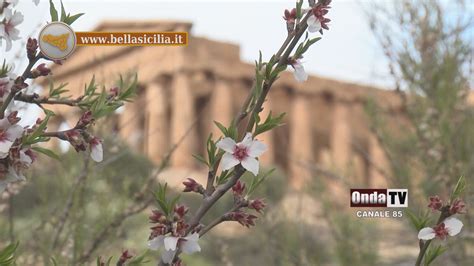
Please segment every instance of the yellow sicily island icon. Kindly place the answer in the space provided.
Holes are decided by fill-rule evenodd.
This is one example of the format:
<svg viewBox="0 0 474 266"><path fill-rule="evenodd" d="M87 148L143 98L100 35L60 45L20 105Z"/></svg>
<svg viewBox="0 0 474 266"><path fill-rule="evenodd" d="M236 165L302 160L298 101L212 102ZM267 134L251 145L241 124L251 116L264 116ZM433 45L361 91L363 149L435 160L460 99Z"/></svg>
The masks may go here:
<svg viewBox="0 0 474 266"><path fill-rule="evenodd" d="M56 22L52 22L44 26L40 32L38 39L39 47L43 55L48 58L54 60L61 60L65 59L70 56L75 49L76 45L76 36L74 30L68 25L62 22Z"/></svg>
<svg viewBox="0 0 474 266"><path fill-rule="evenodd" d="M68 48L67 41L69 37L69 33L64 33L66 34L57 35L47 34L43 36L42 35L42 40L47 43L51 45L56 47L62 51L64 51Z"/></svg>

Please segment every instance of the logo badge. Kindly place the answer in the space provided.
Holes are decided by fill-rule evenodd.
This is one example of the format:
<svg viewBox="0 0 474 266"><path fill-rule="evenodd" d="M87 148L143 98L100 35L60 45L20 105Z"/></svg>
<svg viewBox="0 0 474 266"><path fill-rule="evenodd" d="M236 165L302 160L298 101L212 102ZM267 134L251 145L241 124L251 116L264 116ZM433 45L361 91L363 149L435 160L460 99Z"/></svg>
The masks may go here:
<svg viewBox="0 0 474 266"><path fill-rule="evenodd" d="M351 207L393 207L397 208L404 207L408 207L408 189L350 189L350 195L351 199L350 204Z"/></svg>
<svg viewBox="0 0 474 266"><path fill-rule="evenodd" d="M55 60L59 60L66 59L75 50L76 44L76 36L72 28L68 25L64 23L60 22L52 22L44 27L41 31L39 35L39 46L41 51L44 55L50 59Z"/></svg>

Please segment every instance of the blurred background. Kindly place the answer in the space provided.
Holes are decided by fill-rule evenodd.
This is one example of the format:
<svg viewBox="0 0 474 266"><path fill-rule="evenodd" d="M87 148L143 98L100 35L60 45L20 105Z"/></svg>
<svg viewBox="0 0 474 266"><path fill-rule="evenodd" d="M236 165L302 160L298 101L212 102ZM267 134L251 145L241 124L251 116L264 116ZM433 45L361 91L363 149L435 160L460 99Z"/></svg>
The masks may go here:
<svg viewBox="0 0 474 266"><path fill-rule="evenodd" d="M296 83L289 69L275 84L264 106L263 115L286 113L285 125L260 137L270 148L260 160L265 170L276 169L256 192L256 196L265 198L269 206L254 228L246 229L235 223L222 224L202 240L203 253L184 258L187 265L413 265L418 253L417 231L410 226L407 218L357 218L354 209L349 208L349 188L409 188L409 209L416 213L427 212L428 196L435 195L447 199L453 186L461 175L472 184L474 167L474 95L472 91L473 19L474 5L469 1L418 1L337 1L332 4L330 29L302 60L311 76L306 83ZM99 164L90 163L63 143L51 143L50 147L63 153L61 162L42 157L28 176L28 182L10 187L1 199L0 244L20 240L18 265L51 265L53 258L60 265L91 265L98 256L119 256L121 250L128 249L136 254L145 251L149 232L148 215L156 207L149 193L142 193L152 181L167 182L175 194L182 190L181 182L189 176L204 183L207 172L191 155L205 153L205 141L211 132L216 138L222 135L212 121L229 124L249 92L254 78L254 62L260 49L266 60L275 53L287 34L282 12L293 7L293 1L106 1L63 1L68 13L86 13L72 27L77 31L189 31L190 38L188 47L79 47L72 56L61 65L52 65L54 84L68 83L71 96L81 94L85 84L93 77L107 88L115 86L120 74L127 77L137 72L139 84L135 101L127 104L112 116L96 124L97 134L105 138L105 161ZM469 265L474 256L472 214L460 216L465 226L460 235L441 243L451 248L434 265ZM49 19L49 3L43 0L37 8L31 1L20 1L18 8L26 17L20 28L23 38L34 36ZM49 130L71 128L81 114L54 105L55 117ZM205 223L229 209L233 200L229 195L205 216ZM1 56L15 61L16 69L22 69L24 44L18 41L11 54ZM193 195L184 195L183 199L194 211L197 200ZM468 187L464 199L469 207L473 201L473 191ZM49 79L36 83L35 91L48 86ZM29 110L31 121L36 119L35 110Z"/></svg>

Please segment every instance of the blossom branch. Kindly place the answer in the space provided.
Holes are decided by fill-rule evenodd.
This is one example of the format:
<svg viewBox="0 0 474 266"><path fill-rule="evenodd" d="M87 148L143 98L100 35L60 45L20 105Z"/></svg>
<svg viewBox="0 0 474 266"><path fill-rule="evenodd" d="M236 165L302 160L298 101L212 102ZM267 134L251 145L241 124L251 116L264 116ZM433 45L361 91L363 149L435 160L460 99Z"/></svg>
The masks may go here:
<svg viewBox="0 0 474 266"><path fill-rule="evenodd" d="M40 105L44 104L53 105L60 105L75 106L79 106L82 99L82 97L81 97L74 99L57 99L46 97L41 97L37 94L26 94L18 93L20 94L16 95L14 99L18 101Z"/></svg>
<svg viewBox="0 0 474 266"><path fill-rule="evenodd" d="M0 107L0 119L3 119L5 115L5 112L8 106L14 98L17 93L22 89L24 88L20 85L23 85L25 80L32 77L31 75L31 71L34 66L39 60L43 58L41 53L37 54L33 59L29 60L29 63L25 69L22 75L18 77L15 81L15 83L7 97Z"/></svg>

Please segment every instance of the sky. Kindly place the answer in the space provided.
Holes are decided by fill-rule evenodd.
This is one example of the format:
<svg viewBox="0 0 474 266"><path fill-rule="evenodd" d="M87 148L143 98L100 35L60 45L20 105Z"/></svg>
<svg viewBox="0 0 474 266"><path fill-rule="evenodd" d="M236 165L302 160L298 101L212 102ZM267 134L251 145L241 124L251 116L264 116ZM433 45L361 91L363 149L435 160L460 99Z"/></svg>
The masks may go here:
<svg viewBox="0 0 474 266"><path fill-rule="evenodd" d="M294 7L295 0L249 1L230 1L226 0L212 1L186 0L150 1L140 0L117 1L63 0L67 12L74 13L87 13L72 25L75 31L90 31L103 20L145 20L149 19L158 20L162 19L187 21L193 23L191 34L219 41L235 43L241 46L241 59L251 63L258 57L258 50L262 50L264 57L268 60L272 53L276 52L286 35L286 27L282 17L284 9ZM303 60L306 70L311 74L356 83L386 88L391 88L393 84L386 70L387 65L382 53L369 28L363 7L368 1L354 0L337 0L332 3L332 8L328 16L332 20L330 24L330 30L324 33L323 39L310 49ZM17 8L25 14L25 21L20 27L22 37L27 37L36 31L50 19L49 12L49 0L40 0L40 4L37 8L30 0L21 0ZM17 42L14 51L24 50L22 44ZM58 8L60 1L54 0ZM0 54L5 51L0 47Z"/></svg>

